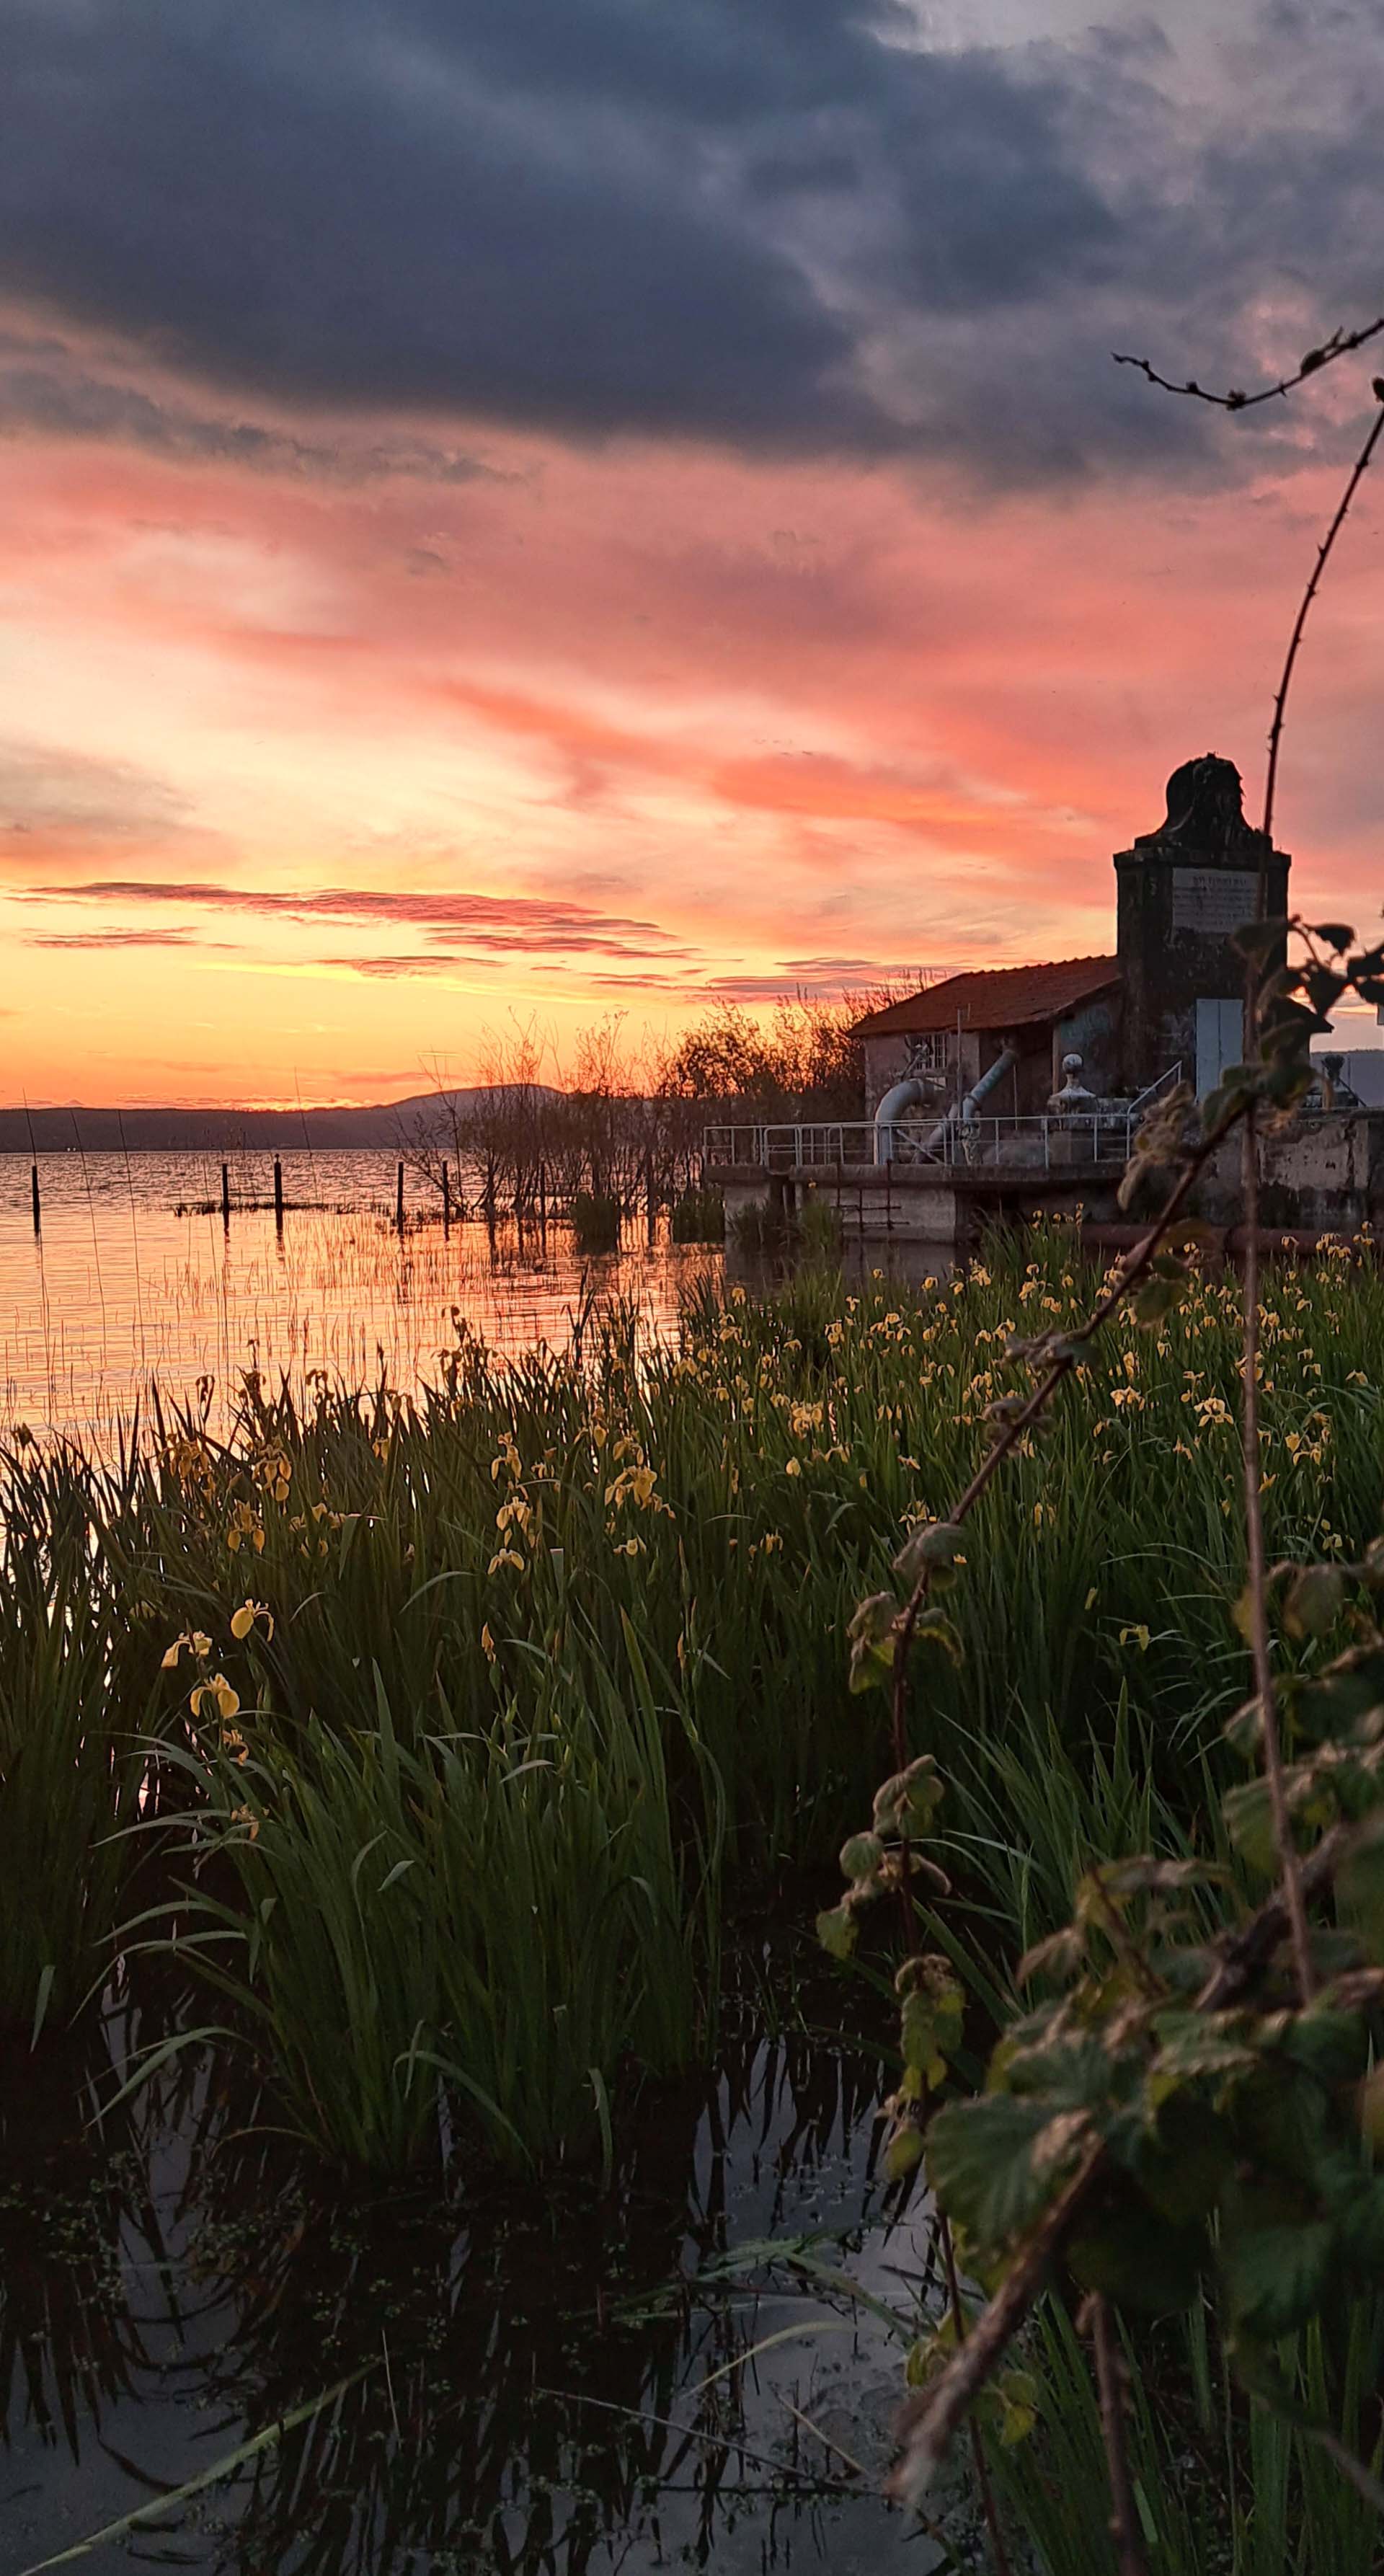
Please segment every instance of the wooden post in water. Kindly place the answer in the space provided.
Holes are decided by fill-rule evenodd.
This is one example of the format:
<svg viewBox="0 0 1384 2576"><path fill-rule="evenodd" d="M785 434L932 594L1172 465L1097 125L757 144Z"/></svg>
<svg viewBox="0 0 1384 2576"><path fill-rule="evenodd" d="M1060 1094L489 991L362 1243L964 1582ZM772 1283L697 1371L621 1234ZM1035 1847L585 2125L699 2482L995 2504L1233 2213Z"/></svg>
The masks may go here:
<svg viewBox="0 0 1384 2576"><path fill-rule="evenodd" d="M442 1207L444 1235L450 1232L451 1207L449 1165L444 1159L442 1166Z"/></svg>
<svg viewBox="0 0 1384 2576"><path fill-rule="evenodd" d="M228 1162L223 1161L221 1165L221 1202L223 1225L229 1227L231 1210L230 1205L229 1174Z"/></svg>
<svg viewBox="0 0 1384 2576"><path fill-rule="evenodd" d="M276 1155L273 1167L275 1215L276 1229L282 1234L284 1216L283 1185L281 1160Z"/></svg>
<svg viewBox="0 0 1384 2576"><path fill-rule="evenodd" d="M403 1233L405 1220L404 1198L405 1178L405 1164L400 1160L397 1169L396 1204L396 1221L399 1232Z"/></svg>
<svg viewBox="0 0 1384 2576"><path fill-rule="evenodd" d="M31 1163L31 1187L33 1228L36 1235L41 1231L41 1213L40 1190L38 1166L36 1160Z"/></svg>
<svg viewBox="0 0 1384 2576"><path fill-rule="evenodd" d="M538 1169L538 1186L539 1220L541 1233L546 1234L547 1220L547 1181L545 1160L540 1159Z"/></svg>

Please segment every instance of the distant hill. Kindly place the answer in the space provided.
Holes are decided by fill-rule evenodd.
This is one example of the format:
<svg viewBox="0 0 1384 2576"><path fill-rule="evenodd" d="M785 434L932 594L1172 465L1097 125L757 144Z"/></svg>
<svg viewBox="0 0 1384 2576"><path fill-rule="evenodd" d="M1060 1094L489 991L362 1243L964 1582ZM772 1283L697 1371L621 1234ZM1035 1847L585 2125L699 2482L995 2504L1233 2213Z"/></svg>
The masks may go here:
<svg viewBox="0 0 1384 2576"><path fill-rule="evenodd" d="M121 1151L196 1151L229 1153L241 1147L272 1151L393 1146L427 1113L450 1101L462 1114L484 1096L480 1090L463 1088L450 1093L417 1095L395 1102L351 1108L223 1109L49 1107L0 1109L0 1152L29 1153L31 1140L40 1153Z"/></svg>

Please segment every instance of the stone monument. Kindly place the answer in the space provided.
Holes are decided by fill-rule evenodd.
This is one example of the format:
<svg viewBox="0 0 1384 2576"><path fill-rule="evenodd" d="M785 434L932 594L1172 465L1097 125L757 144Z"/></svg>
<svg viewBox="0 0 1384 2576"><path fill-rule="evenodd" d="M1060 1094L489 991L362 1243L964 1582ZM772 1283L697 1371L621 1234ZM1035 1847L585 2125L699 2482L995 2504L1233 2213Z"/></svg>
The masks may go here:
<svg viewBox="0 0 1384 2576"><path fill-rule="evenodd" d="M1225 1066L1243 1059L1245 958L1233 944L1233 933L1255 920L1284 920L1290 859L1244 818L1241 776L1233 763L1210 753L1182 764L1168 780L1165 822L1114 857L1118 894L1117 948L1123 988L1122 1037L1125 1088L1135 1096L1178 1062L1200 1097L1215 1087ZM1283 961L1287 937L1265 962L1268 971Z"/></svg>

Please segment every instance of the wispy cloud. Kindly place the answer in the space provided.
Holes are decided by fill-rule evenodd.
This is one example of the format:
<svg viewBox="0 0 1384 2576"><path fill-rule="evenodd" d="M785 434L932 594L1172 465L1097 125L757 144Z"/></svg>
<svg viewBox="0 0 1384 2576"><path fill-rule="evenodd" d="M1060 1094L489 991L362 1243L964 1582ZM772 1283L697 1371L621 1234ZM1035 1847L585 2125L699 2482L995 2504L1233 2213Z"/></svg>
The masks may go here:
<svg viewBox="0 0 1384 2576"><path fill-rule="evenodd" d="M202 944L197 933L189 929L143 930L113 928L109 930L86 933L26 935L24 945L43 950L103 952L112 949L176 948Z"/></svg>
<svg viewBox="0 0 1384 2576"><path fill-rule="evenodd" d="M120 879L26 888L26 901L81 901L115 906L172 904L304 922L328 919L344 922L405 924L443 935L462 933L473 946L502 954L531 954L537 950L663 960L695 953L651 921L542 897L496 896L466 891L442 894L406 889L322 888L297 891L238 886L211 882ZM447 961L426 954L403 959L356 956L330 961L380 975L435 971Z"/></svg>

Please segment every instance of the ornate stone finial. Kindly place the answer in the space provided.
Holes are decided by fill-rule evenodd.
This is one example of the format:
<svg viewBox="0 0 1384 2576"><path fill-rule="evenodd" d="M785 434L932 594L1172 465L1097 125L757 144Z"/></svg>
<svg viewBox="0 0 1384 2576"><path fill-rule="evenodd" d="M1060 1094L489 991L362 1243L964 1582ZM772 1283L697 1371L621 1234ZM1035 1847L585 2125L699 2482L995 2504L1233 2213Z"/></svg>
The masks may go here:
<svg viewBox="0 0 1384 2576"><path fill-rule="evenodd" d="M1210 752L1181 764L1168 779L1166 819L1155 833L1138 836L1136 846L1169 845L1215 859L1258 859L1265 848L1264 835L1245 819L1241 776L1234 763Z"/></svg>
<svg viewBox="0 0 1384 2576"><path fill-rule="evenodd" d="M1096 1097L1081 1080L1085 1062L1079 1053L1071 1052L1062 1055L1061 1066L1065 1080L1060 1090L1051 1095L1047 1104L1049 1113L1059 1118L1089 1113L1096 1108Z"/></svg>

